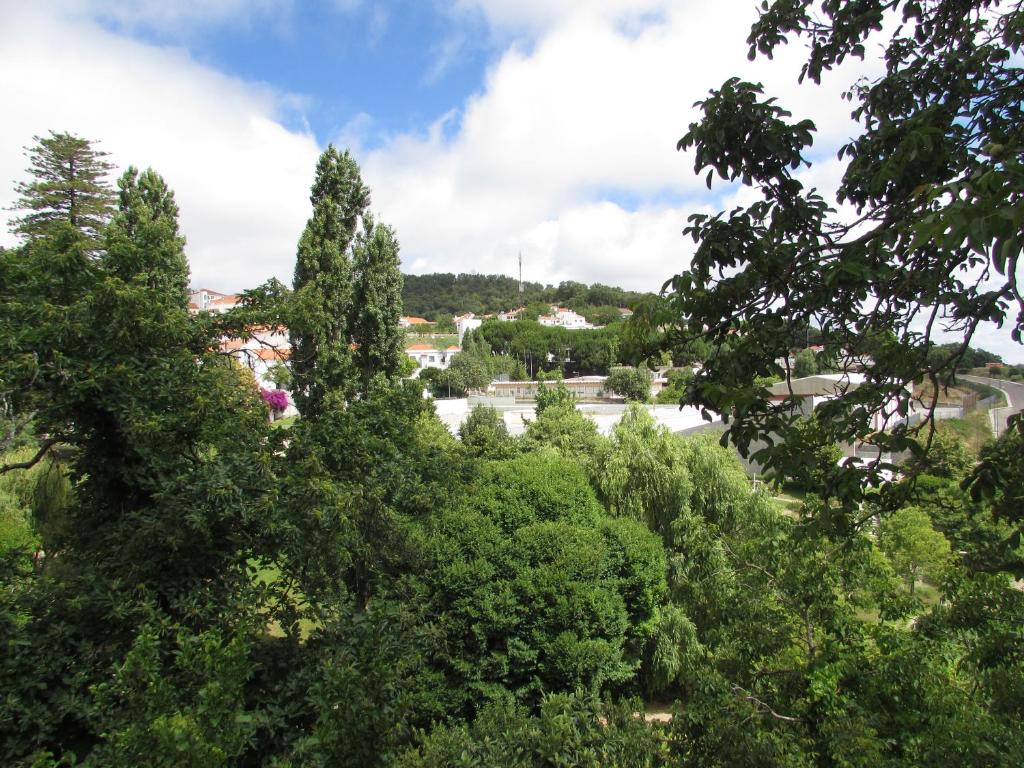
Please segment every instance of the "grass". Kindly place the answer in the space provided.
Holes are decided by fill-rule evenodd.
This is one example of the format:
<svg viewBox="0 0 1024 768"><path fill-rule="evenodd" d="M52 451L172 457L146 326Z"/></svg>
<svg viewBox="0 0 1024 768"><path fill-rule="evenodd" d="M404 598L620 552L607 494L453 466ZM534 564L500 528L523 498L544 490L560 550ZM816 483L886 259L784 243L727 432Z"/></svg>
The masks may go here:
<svg viewBox="0 0 1024 768"><path fill-rule="evenodd" d="M294 415L277 420L271 423L271 426L276 429L290 429L300 417L298 415Z"/></svg>
<svg viewBox="0 0 1024 768"><path fill-rule="evenodd" d="M268 586L273 585L281 580L281 572L277 565L264 562L253 561L249 564L253 567L253 582ZM306 640L318 624L305 618L299 618L299 633L302 640ZM272 619L267 622L266 630L271 637L285 637L285 632L276 619ZM300 606L305 602L302 594L295 591L288 591L288 597Z"/></svg>
<svg viewBox="0 0 1024 768"><path fill-rule="evenodd" d="M435 348L440 349L444 349L449 346L458 345L458 334L419 334L406 332L406 344L408 345L420 343L425 344L429 344Z"/></svg>

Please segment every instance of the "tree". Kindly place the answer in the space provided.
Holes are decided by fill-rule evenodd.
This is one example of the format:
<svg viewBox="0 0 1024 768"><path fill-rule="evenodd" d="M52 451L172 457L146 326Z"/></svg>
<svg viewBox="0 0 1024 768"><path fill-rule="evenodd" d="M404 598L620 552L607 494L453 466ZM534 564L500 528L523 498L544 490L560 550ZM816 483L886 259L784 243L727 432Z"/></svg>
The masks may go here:
<svg viewBox="0 0 1024 768"><path fill-rule="evenodd" d="M575 396L565 385L560 376L554 377L554 385L549 387L547 383L550 379L542 374L538 378L538 383L536 399L536 413L539 418L549 407L559 407L575 409Z"/></svg>
<svg viewBox="0 0 1024 768"><path fill-rule="evenodd" d="M479 457L494 459L510 458L515 451L515 442L510 436L502 415L495 408L476 404L470 412L465 422L460 426L459 437L471 455Z"/></svg>
<svg viewBox="0 0 1024 768"><path fill-rule="evenodd" d="M310 197L313 212L299 241L293 285L295 291L289 324L292 347L293 396L299 411L306 418L316 417L321 411L326 393L339 390L347 395L353 390L352 372L351 325L353 297L351 248L370 201L370 192L362 182L358 166L347 150L342 155L330 144L319 159Z"/></svg>
<svg viewBox="0 0 1024 768"><path fill-rule="evenodd" d="M923 577L935 579L941 574L942 568L948 564L950 557L950 545L943 535L934 529L926 512L917 507L905 507L883 520L879 535L880 547L889 556L895 570L906 580L909 590L913 595L916 582Z"/></svg>
<svg viewBox="0 0 1024 768"><path fill-rule="evenodd" d="M49 137L34 137L36 145L27 151L30 162L29 172L33 178L31 182L17 184L16 191L20 196L15 208L31 211L13 221L13 230L31 240L51 233L54 222L65 221L79 231L89 242L91 247L98 245L100 235L114 210L114 197L106 180L114 166L103 159L107 153L96 150L91 142L68 133L51 132Z"/></svg>
<svg viewBox="0 0 1024 768"><path fill-rule="evenodd" d="M774 361L796 347L807 324L819 326L827 357L845 370L870 358L866 384L826 406L847 440L860 437L887 450L909 450L914 436L903 429L878 430L871 419L891 409L892 398L908 403L908 384L922 376L948 384L983 319L1008 324L1018 342L1024 325L1024 299L1017 281L1024 213L1020 122L1024 83L1019 63L1021 10L1015 3L940 0L846 3L779 0L765 4L749 36L750 55L768 55L792 37L807 39L810 53L800 76L815 81L848 56L862 57L887 20L904 21L886 41L882 75L853 85L847 95L864 131L839 150L846 169L836 199L857 209L857 219L843 216L815 190L808 190L794 173L809 157L815 126L808 120L795 120L757 85L732 78L699 104L704 118L690 125L678 148L695 150L695 171L751 186L761 200L728 213L692 215L687 232L698 245L690 269L667 282L667 302L646 317L650 325L667 326L669 339L703 337L721 350L707 361L693 391L694 402L719 413L731 413L730 438L743 450L764 433L788 434L788 404L770 404L756 378L781 372ZM940 326L960 338L948 355L929 359L933 335ZM975 280L979 270L996 281L992 287Z"/></svg>
<svg viewBox="0 0 1024 768"><path fill-rule="evenodd" d="M399 247L393 231L385 225L377 224L367 214L364 218L365 230L360 237L354 252L354 282L353 299L349 324L352 330L355 362L361 376L361 390L364 395L368 392L371 379L379 374L392 381L397 377L404 354L404 333L398 322L403 309L401 296L403 280L400 270Z"/></svg>
<svg viewBox="0 0 1024 768"><path fill-rule="evenodd" d="M612 431L611 448L603 457L596 473L596 485L603 501L612 514L642 521L669 544L673 538L673 524L677 517L687 512L692 488L682 443L665 429L656 425L652 416L634 403Z"/></svg>
<svg viewBox="0 0 1024 768"><path fill-rule="evenodd" d="M817 359L813 351L809 349L802 349L795 357L794 365L792 374L794 378L802 378L815 375L818 371Z"/></svg>
<svg viewBox="0 0 1024 768"><path fill-rule="evenodd" d="M644 370L637 368L622 367L611 369L605 384L606 389L622 396L628 401L647 403L650 399L650 375Z"/></svg>

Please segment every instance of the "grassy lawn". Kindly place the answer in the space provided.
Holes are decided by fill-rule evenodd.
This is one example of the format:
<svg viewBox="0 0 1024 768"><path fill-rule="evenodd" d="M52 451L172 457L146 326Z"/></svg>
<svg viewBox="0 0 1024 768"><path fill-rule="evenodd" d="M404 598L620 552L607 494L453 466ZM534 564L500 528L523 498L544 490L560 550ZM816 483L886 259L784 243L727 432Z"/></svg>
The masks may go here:
<svg viewBox="0 0 1024 768"><path fill-rule="evenodd" d="M275 565L254 561L250 564L255 570L253 576L253 582L268 585L276 584L281 578L280 569ZM300 638L305 641L316 627L315 623L308 619L299 619ZM277 620L270 620L267 624L267 633L274 637L283 637L285 633ZM293 592L288 595L301 606L304 601L301 595Z"/></svg>

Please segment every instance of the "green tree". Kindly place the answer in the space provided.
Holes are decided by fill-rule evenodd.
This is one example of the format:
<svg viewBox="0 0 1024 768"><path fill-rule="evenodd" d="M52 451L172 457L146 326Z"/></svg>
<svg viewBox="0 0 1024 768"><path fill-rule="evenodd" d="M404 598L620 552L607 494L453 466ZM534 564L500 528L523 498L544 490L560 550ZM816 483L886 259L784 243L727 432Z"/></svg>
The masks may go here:
<svg viewBox="0 0 1024 768"><path fill-rule="evenodd" d="M515 441L511 438L501 413L494 408L476 404L470 412L465 422L460 426L459 437L471 455L484 458L496 459L509 458L516 450Z"/></svg>
<svg viewBox="0 0 1024 768"><path fill-rule="evenodd" d="M402 311L401 295L403 280L400 270L399 247L391 227L374 223L369 215L364 215L365 232L361 234L354 251L354 280L353 299L349 324L351 328L355 362L361 378L361 390L364 395L368 392L371 379L378 374L393 381L398 375L404 355L404 334L399 324Z"/></svg>
<svg viewBox="0 0 1024 768"><path fill-rule="evenodd" d="M950 559L950 545L944 536L933 528L929 516L922 509L915 507L905 507L883 520L879 534L880 546L890 559L896 572L906 580L909 590L913 595L916 582L922 578L937 579Z"/></svg>
<svg viewBox="0 0 1024 768"><path fill-rule="evenodd" d="M879 42L885 50L878 75L853 84L847 94L862 131L838 152L845 170L836 200L858 210L855 222L795 176L812 154L814 123L791 115L758 85L732 77L700 104L703 119L690 125L678 147L694 151L695 171L749 186L760 199L728 213L693 215L687 231L697 244L691 267L667 283L669 301L652 314L653 326L666 326L669 337L704 338L721 350L707 361L693 392L695 402L719 413L731 413L730 436L742 450L766 433L789 436L787 407L767 407L757 377L780 373L774 361L798 346L809 323L821 329L826 354L844 368L870 358L866 383L828 406L847 439L866 438L887 450L907 450L914 434L901 430L880 431L872 420L898 399L907 405L910 383L922 376L949 383L982 320L1006 323L1019 342L1024 321L1024 301L1017 279L1024 186L1018 112L1024 89L1019 62L1021 9L1014 3L940 0L848 3L775 1L764 4L749 36L750 56L769 55L789 40L805 39L810 51L800 77L815 82L849 56L864 57ZM934 330L940 326L959 337L947 356L929 358ZM972 270L988 268L997 285L976 284ZM940 322L919 325L918 318L934 310ZM905 20L889 37L885 19Z"/></svg>
<svg viewBox="0 0 1024 768"><path fill-rule="evenodd" d="M610 449L603 457L596 474L596 485L603 501L612 514L642 521L668 543L672 540L674 519L687 511L692 488L682 443L664 428L657 426L652 416L634 403L612 431Z"/></svg>
<svg viewBox="0 0 1024 768"><path fill-rule="evenodd" d="M650 401L650 374L645 370L637 368L622 367L611 370L605 383L605 387L609 391L622 396L628 401L645 403Z"/></svg>
<svg viewBox="0 0 1024 768"><path fill-rule="evenodd" d="M802 378L815 375L819 372L818 369L817 359L813 351L809 349L804 349L796 354L794 362L793 373L793 378Z"/></svg>
<svg viewBox="0 0 1024 768"><path fill-rule="evenodd" d="M565 385L560 376L555 377L553 387L546 383L552 379L545 377L542 375L538 377L538 385L536 399L536 412L539 418L549 407L562 407L575 409L575 396Z"/></svg>
<svg viewBox="0 0 1024 768"><path fill-rule="evenodd" d="M295 291L289 321L292 349L291 364L293 376L292 389L297 408L304 417L316 417L321 411L326 393L337 390L349 394L353 388L353 367L350 323L353 304L352 246L360 223L370 203L370 192L362 182L358 166L347 150L341 155L332 145L320 156L310 197L313 212L299 241L293 285ZM390 258L380 251L381 259Z"/></svg>
<svg viewBox="0 0 1024 768"><path fill-rule="evenodd" d="M51 233L54 222L66 222L79 231L93 248L98 245L101 232L113 213L115 200L107 180L114 166L105 160L107 153L96 150L91 142L68 133L51 132L49 137L34 137L36 144L26 152L30 162L31 181L17 184L16 191L20 197L14 208L30 211L13 221L13 230L29 239L35 239Z"/></svg>

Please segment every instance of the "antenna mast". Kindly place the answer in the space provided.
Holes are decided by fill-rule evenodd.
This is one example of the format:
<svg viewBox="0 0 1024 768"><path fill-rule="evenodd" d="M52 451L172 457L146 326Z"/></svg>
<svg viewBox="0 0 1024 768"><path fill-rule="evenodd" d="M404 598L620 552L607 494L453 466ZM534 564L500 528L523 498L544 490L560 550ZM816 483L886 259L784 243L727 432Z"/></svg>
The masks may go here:
<svg viewBox="0 0 1024 768"><path fill-rule="evenodd" d="M519 293L521 297L524 292L522 278L522 255L520 250L519 253L518 259L519 269Z"/></svg>

